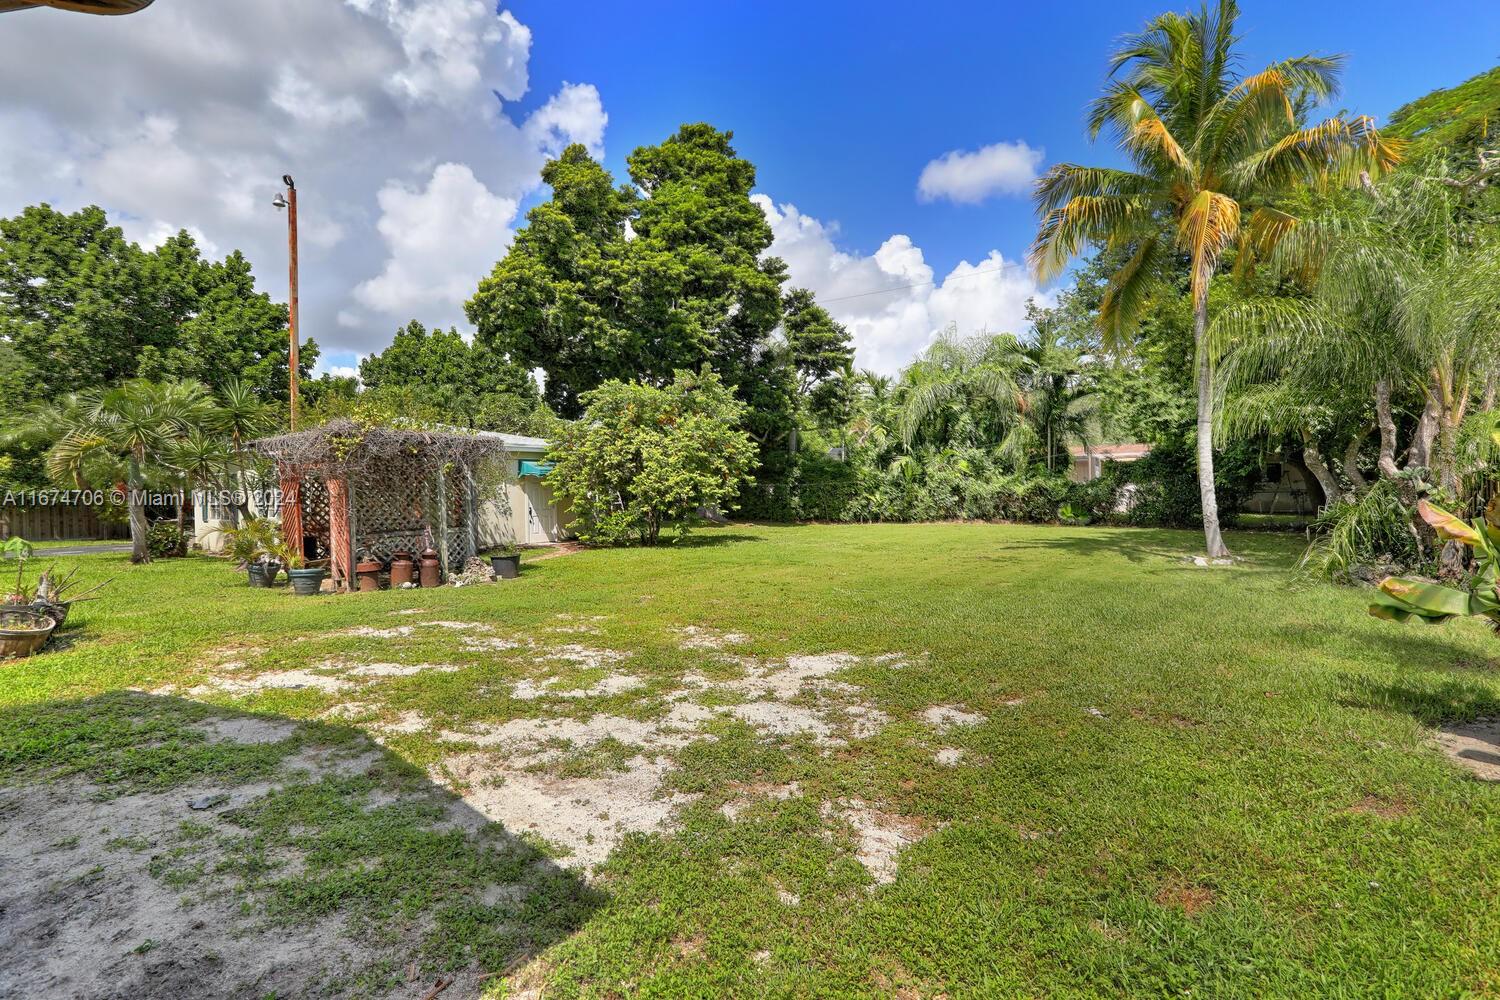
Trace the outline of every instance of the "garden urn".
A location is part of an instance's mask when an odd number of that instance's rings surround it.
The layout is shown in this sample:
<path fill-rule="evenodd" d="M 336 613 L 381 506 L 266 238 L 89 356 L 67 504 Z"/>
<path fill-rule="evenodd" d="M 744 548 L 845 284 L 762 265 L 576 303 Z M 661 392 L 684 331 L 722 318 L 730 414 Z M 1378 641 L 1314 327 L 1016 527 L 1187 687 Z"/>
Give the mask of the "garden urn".
<path fill-rule="evenodd" d="M 414 578 L 415 566 L 411 553 L 399 551 L 393 554 L 390 569 L 390 586 L 395 589 L 412 582 Z"/>
<path fill-rule="evenodd" d="M 436 587 L 441 584 L 441 565 L 438 554 L 435 549 L 429 548 L 421 552 L 420 569 L 420 584 L 423 588 Z"/>
<path fill-rule="evenodd" d="M 356 574 L 358 581 L 358 588 L 360 592 L 372 592 L 380 590 L 380 582 L 379 577 L 383 565 L 377 560 L 363 560 L 356 564 Z"/>

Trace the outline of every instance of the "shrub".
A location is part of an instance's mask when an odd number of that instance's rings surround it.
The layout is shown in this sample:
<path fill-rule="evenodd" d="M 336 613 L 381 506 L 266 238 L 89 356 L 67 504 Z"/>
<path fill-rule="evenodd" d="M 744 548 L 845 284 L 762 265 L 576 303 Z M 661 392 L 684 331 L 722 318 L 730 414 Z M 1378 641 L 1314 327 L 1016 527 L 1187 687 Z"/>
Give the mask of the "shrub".
<path fill-rule="evenodd" d="M 184 534 L 173 521 L 158 521 L 149 528 L 147 535 L 148 552 L 152 558 L 168 558 L 182 555 L 184 550 Z"/>
<path fill-rule="evenodd" d="M 757 452 L 748 435 L 738 428 L 746 409 L 712 372 L 699 374 L 679 371 L 670 385 L 661 388 L 612 380 L 583 395 L 586 416 L 568 427 L 548 456 L 556 464 L 548 478 L 558 496 L 571 502 L 580 539 L 611 544 L 632 540 L 655 545 L 663 529 L 674 529 L 683 536 L 701 507 L 731 508 Z"/>

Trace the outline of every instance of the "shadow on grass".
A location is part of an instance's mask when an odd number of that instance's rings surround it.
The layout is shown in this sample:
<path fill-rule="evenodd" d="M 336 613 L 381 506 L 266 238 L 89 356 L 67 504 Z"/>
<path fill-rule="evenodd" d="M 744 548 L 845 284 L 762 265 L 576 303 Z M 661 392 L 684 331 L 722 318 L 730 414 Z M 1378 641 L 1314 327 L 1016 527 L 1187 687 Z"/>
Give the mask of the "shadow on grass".
<path fill-rule="evenodd" d="M 1269 538 L 1230 537 L 1230 546 L 1237 556 L 1253 561 L 1237 563 L 1234 567 L 1198 567 L 1191 565 L 1190 559 L 1203 553 L 1202 534 L 1184 529 L 1159 529 L 1106 526 L 1072 527 L 1057 526 L 1054 533 L 1033 532 L 1022 538 L 1006 539 L 996 552 L 982 554 L 982 558 L 1004 560 L 1008 551 L 1037 551 L 1054 552 L 1074 557 L 1122 557 L 1134 563 L 1168 564 L 1164 568 L 1194 569 L 1204 572 L 1265 572 L 1284 568 L 1285 550 Z"/>
<path fill-rule="evenodd" d="M 179 698 L 120 692 L 83 700 L 29 705 L 0 712 L 0 869 L 10 873 L 0 885 L 0 992 L 6 995 L 140 998 L 336 995 L 411 990 L 414 996 L 449 978 L 457 996 L 478 995 L 481 976 L 508 973 L 582 927 L 607 898 L 549 857 L 542 846 L 494 824 L 419 770 L 351 727 L 234 712 Z"/>
<path fill-rule="evenodd" d="M 1339 677 L 1339 702 L 1349 707 L 1403 712 L 1430 726 L 1471 721 L 1480 718 L 1500 715 L 1500 697 L 1488 686 L 1472 681 L 1454 678 L 1426 681 L 1416 679 L 1391 682 L 1383 682 L 1361 675 L 1344 674 Z"/>

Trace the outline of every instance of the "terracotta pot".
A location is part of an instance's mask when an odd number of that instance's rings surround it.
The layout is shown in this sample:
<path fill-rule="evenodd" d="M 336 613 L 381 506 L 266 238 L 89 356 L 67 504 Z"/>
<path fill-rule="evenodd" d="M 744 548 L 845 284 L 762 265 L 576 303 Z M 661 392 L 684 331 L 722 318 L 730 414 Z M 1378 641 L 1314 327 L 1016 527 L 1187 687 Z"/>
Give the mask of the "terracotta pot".
<path fill-rule="evenodd" d="M 374 592 L 380 589 L 379 576 L 383 565 L 377 560 L 367 560 L 357 563 L 355 568 L 358 581 L 358 590 L 362 592 Z"/>
<path fill-rule="evenodd" d="M 393 589 L 413 581 L 415 572 L 415 566 L 411 554 L 406 552 L 397 552 L 393 554 L 390 570 L 390 585 Z"/>
<path fill-rule="evenodd" d="M 424 588 L 441 586 L 441 563 L 437 552 L 430 548 L 422 551 L 420 565 L 420 585 Z"/>

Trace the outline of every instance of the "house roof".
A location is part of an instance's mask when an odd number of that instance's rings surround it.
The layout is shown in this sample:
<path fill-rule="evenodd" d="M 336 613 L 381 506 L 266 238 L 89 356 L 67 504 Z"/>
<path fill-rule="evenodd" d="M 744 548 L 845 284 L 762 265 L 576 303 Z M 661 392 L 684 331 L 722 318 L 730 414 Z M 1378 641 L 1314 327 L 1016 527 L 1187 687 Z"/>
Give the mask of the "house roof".
<path fill-rule="evenodd" d="M 488 431 L 478 431 L 475 436 L 500 441 L 508 451 L 544 452 L 550 448 L 551 442 L 542 438 Z"/>
<path fill-rule="evenodd" d="M 1096 457 L 1118 459 L 1126 458 L 1135 459 L 1143 457 L 1152 450 L 1152 445 L 1144 443 L 1119 443 L 1095 445 L 1086 448 L 1082 446 L 1072 446 L 1068 449 L 1073 457 L 1079 458 L 1091 455 Z"/>

